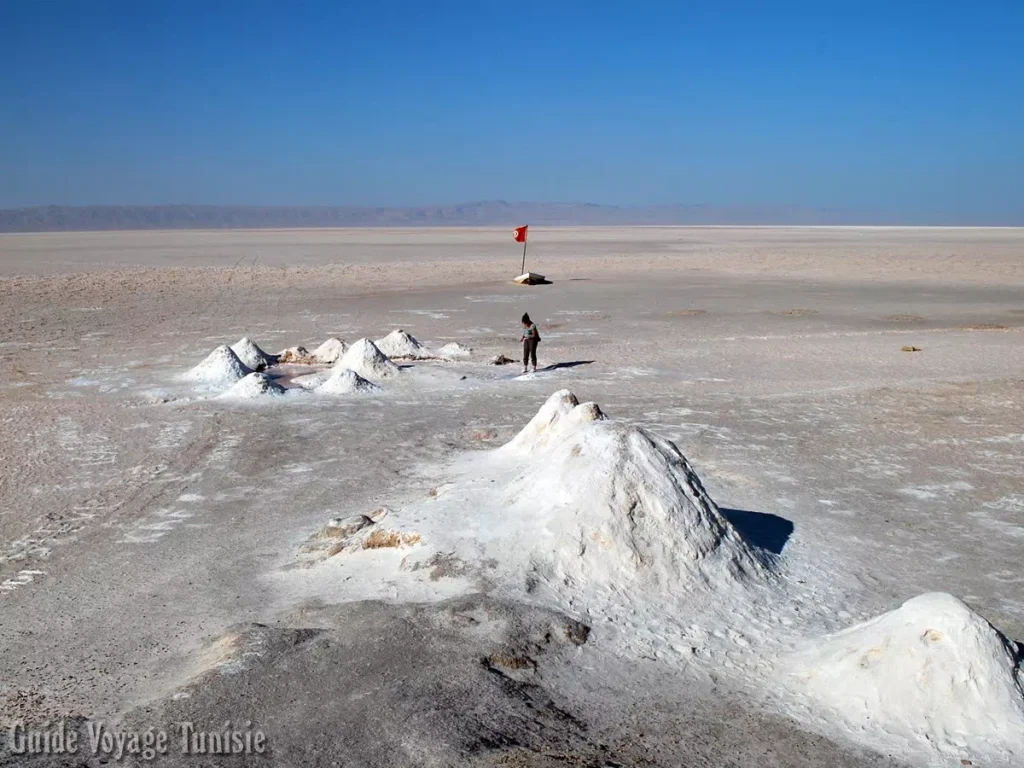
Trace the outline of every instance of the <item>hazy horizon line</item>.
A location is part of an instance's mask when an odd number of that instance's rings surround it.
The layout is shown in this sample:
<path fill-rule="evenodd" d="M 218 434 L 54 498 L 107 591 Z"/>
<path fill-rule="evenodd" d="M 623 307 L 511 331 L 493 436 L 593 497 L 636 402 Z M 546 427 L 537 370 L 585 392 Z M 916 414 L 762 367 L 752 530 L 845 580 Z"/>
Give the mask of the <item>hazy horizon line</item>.
<path fill-rule="evenodd" d="M 0 208 L 0 232 L 95 231 L 205 229 L 269 229 L 495 227 L 525 224 L 542 226 L 828 226 L 1016 228 L 1024 225 L 1024 212 L 976 213 L 840 206 L 755 203 L 682 203 L 639 205 L 567 202 L 511 201 L 497 200 L 398 206 L 368 205 L 268 205 L 173 203 L 161 204 L 100 204 L 78 205 L 54 204 Z"/>

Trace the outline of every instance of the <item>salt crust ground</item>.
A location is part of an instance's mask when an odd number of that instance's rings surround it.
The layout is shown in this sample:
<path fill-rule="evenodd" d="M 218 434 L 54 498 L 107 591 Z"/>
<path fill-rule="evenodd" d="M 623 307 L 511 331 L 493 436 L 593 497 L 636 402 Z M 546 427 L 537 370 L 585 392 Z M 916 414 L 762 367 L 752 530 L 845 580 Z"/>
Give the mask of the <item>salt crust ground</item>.
<path fill-rule="evenodd" d="M 971 293 L 970 285 L 983 282 L 1020 284 L 1019 235 L 999 232 L 979 233 L 977 237 L 987 240 L 984 246 L 959 244 L 976 237 L 965 233 L 931 234 L 918 230 L 892 234 L 874 232 L 831 233 L 825 230 L 774 234 L 760 229 L 743 235 L 752 244 L 724 257 L 745 275 L 750 263 L 776 280 L 801 257 L 816 270 L 813 274 L 833 281 L 842 275 L 854 275 L 865 282 L 851 293 L 823 293 L 837 286 L 822 286 L 821 304 L 814 303 L 818 297 L 812 290 L 792 290 L 796 282 L 778 293 L 781 302 L 770 306 L 773 311 L 784 307 L 820 306 L 822 312 L 808 337 L 764 325 L 771 325 L 770 319 L 745 324 L 728 317 L 720 323 L 724 332 L 697 337 L 691 346 L 697 352 L 711 346 L 715 364 L 704 366 L 701 360 L 690 356 L 682 365 L 677 357 L 668 367 L 678 374 L 680 371 L 697 371 L 687 374 L 683 386 L 674 391 L 677 398 L 684 398 L 688 407 L 718 409 L 711 426 L 696 423 L 679 425 L 681 419 L 698 422 L 700 417 L 666 417 L 663 399 L 659 402 L 649 386 L 628 397 L 616 393 L 616 411 L 621 407 L 661 432 L 675 435 L 691 447 L 697 460 L 709 473 L 705 477 L 734 504 L 749 504 L 748 509 L 771 509 L 792 517 L 798 528 L 782 563 L 792 565 L 807 559 L 821 563 L 820 552 L 807 552 L 808 540 L 814 548 L 830 546 L 835 551 L 847 551 L 865 565 L 844 575 L 855 584 L 843 594 L 852 595 L 852 600 L 833 600 L 827 609 L 849 608 L 863 620 L 865 604 L 871 604 L 876 612 L 882 595 L 891 595 L 892 606 L 906 598 L 899 584 L 913 583 L 918 590 L 926 590 L 946 575 L 947 582 L 962 590 L 972 604 L 985 604 L 986 613 L 1019 633 L 1012 608 L 1020 605 L 1008 584 L 1018 572 L 1014 563 L 1007 564 L 1006 553 L 1018 530 L 1009 514 L 1020 508 L 1013 446 L 1019 443 L 1019 408 L 1013 403 L 1014 384 L 1004 384 L 999 377 L 1013 376 L 1015 380 L 1020 372 L 998 362 L 998 351 L 1003 350 L 1002 359 L 1012 360 L 1013 334 L 1001 340 L 980 334 L 965 342 L 964 335 L 954 331 L 969 320 L 961 320 L 957 313 L 982 313 L 971 320 L 1016 324 L 1005 313 L 1020 305 L 1014 296 L 1001 297 L 994 291 Z M 181 289 L 169 297 L 167 272 L 161 269 L 124 277 L 133 288 L 127 291 L 120 280 L 111 280 L 108 273 L 77 275 L 44 283 L 22 281 L 15 284 L 6 315 L 10 323 L 6 336 L 17 350 L 18 362 L 26 366 L 29 375 L 43 377 L 53 360 L 46 360 L 46 365 L 38 365 L 57 339 L 77 342 L 82 335 L 82 320 L 104 318 L 104 323 L 86 324 L 89 330 L 109 331 L 112 322 L 125 323 L 126 336 L 136 335 L 136 349 L 149 351 L 165 330 L 177 330 L 179 337 L 195 339 L 209 325 L 203 313 L 206 307 L 216 305 L 221 316 L 253 311 L 247 302 L 237 301 L 237 275 L 230 270 L 180 270 Z M 36 576 L 37 583 L 19 586 L 19 592 L 6 594 L 11 606 L 8 616 L 17 616 L 21 627 L 32 626 L 32 614 L 40 614 L 43 605 L 48 615 L 54 604 L 46 605 L 51 595 L 56 599 L 63 594 L 63 611 L 71 605 L 67 585 L 72 574 L 60 574 L 61 562 L 93 566 L 83 572 L 94 576 L 99 563 L 89 563 L 89 557 L 109 562 L 131 561 L 125 552 L 96 554 L 95 545 L 81 535 L 82 544 L 65 550 L 40 567 L 51 572 L 49 576 Z M 884 347 L 895 335 L 906 331 L 886 331 L 876 337 L 876 330 L 865 326 L 883 316 L 909 310 L 932 321 L 927 333 L 924 354 L 912 356 L 915 362 L 895 361 L 900 373 L 895 376 L 893 367 L 876 365 L 879 359 L 888 359 Z M 752 317 L 771 304 L 766 293 L 775 283 L 757 280 L 756 291 L 740 288 L 736 294 L 723 295 L 734 289 L 732 282 L 698 281 L 707 295 L 721 300 L 725 312 L 750 311 Z M 859 394 L 870 404 L 872 412 L 882 412 L 884 423 L 907 426 L 918 437 L 887 441 L 884 430 L 863 430 L 858 436 L 856 418 L 861 412 L 850 407 L 850 399 L 825 395 L 825 386 L 853 390 L 850 398 L 855 401 Z M 65 402 L 73 425 L 81 419 L 81 435 L 106 439 L 84 416 L 97 407 L 100 397 L 83 397 L 85 390 L 80 385 L 66 394 L 56 385 L 47 393 L 52 398 L 67 396 L 83 398 Z M 801 431 L 800 418 L 807 417 L 814 423 L 814 415 L 827 412 L 843 428 L 840 445 L 850 441 L 851 429 L 853 444 L 848 451 L 839 451 L 824 462 L 808 461 L 808 453 L 836 450 L 836 431 Z M 133 305 L 139 305 L 136 289 L 150 292 L 146 304 L 174 311 L 175 326 L 166 329 L 132 313 L 137 311 L 122 298 L 130 294 Z M 778 396 L 789 391 L 793 400 L 742 401 L 744 386 L 750 383 L 741 373 L 733 377 L 733 371 L 745 367 Z M 928 439 L 958 447 L 950 450 L 967 478 L 976 484 L 972 494 L 969 483 L 957 482 L 944 487 L 941 474 L 952 462 L 928 446 Z M 806 364 L 788 380 L 761 364 L 765 344 L 775 352 L 781 349 L 783 360 L 797 358 Z M 599 344 L 601 360 L 623 358 L 622 375 L 649 376 L 640 357 L 628 358 L 628 350 L 605 343 Z M 269 270 L 262 273 L 271 303 L 281 292 L 295 290 L 296 283 L 307 275 L 296 271 L 277 274 Z M 118 647 L 116 636 L 96 637 L 89 652 L 93 654 L 112 646 L 128 658 L 134 642 L 129 621 L 117 638 L 130 638 Z M 141 552 L 137 557 L 154 566 L 154 572 L 166 573 L 166 569 L 157 570 L 162 552 L 165 560 L 180 558 L 186 544 L 174 550 L 173 536 L 168 536 L 162 549 Z M 61 643 L 69 660 L 66 665 L 49 667 L 50 673 L 81 675 L 82 652 L 73 647 L 74 643 Z M 835 497 L 827 492 L 828 480 L 820 472 L 822 465 L 835 469 L 834 476 L 856 491 L 858 480 L 870 479 L 860 486 L 864 493 L 863 502 L 850 494 L 849 488 L 838 488 Z M 718 242 L 719 234 L 699 231 L 700 247 L 708 254 L 702 264 L 717 266 L 723 261 L 722 248 L 702 248 L 707 240 Z M 930 297 L 920 295 L 921 280 L 948 283 L 961 280 L 956 297 L 944 290 Z M 407 270 L 393 270 L 391 273 L 422 281 L 424 275 L 436 275 L 445 282 L 453 279 L 453 271 L 438 270 L 433 264 L 422 267 L 416 275 Z M 606 259 L 597 266 L 590 260 L 567 266 L 576 276 L 592 277 L 595 272 L 608 270 Z M 673 269 L 686 271 L 686 285 L 692 282 L 691 272 L 695 268 L 691 251 L 674 257 Z M 886 291 L 883 285 L 869 286 L 865 283 L 889 278 L 905 281 L 907 295 Z M 779 248 L 765 244 L 774 238 L 802 239 L 806 245 L 781 253 Z M 626 268 L 635 271 L 639 260 L 649 269 L 652 259 L 631 252 L 620 257 Z M 60 259 L 33 259 L 32 263 L 45 269 L 67 269 L 73 262 Z M 935 261 L 917 258 L 933 242 L 947 260 L 937 267 Z M 87 297 L 106 291 L 103 301 L 84 299 L 77 303 L 67 301 L 68 292 L 88 289 Z M 677 305 L 704 306 L 710 299 L 690 289 L 691 299 L 681 299 Z M 76 359 L 71 351 L 61 364 L 89 368 L 87 352 Z M 759 421 L 780 432 L 779 439 L 763 439 L 767 433 L 750 426 Z M 24 686 L 34 677 L 26 672 L 14 674 L 14 662 L 7 678 Z M 728 345 L 747 345 L 750 338 L 754 354 L 746 357 L 731 352 Z M 473 338 L 489 354 L 502 349 L 496 340 Z M 22 382 L 12 381 L 7 397 L 19 394 L 18 406 L 33 388 L 12 389 Z M 110 481 L 115 465 L 107 465 L 107 455 L 100 453 L 103 481 Z M 944 555 L 959 553 L 973 562 L 960 561 L 961 567 L 950 568 Z M 211 304 L 210 283 L 231 284 L 231 291 L 223 289 Z M 67 235 L 77 254 L 88 250 L 81 247 L 84 235 Z M 814 519 L 815 492 L 822 494 L 821 522 Z M 803 490 L 790 494 L 786 474 L 799 481 Z M 756 481 L 752 469 L 745 469 L 728 451 L 758 467 Z M 40 669 L 37 659 L 47 659 L 43 647 L 32 657 L 32 664 L 23 667 Z M 979 432 L 972 435 L 958 425 L 957 414 Z M 474 263 L 467 272 L 479 281 L 483 265 Z M 118 255 L 124 250 L 119 246 L 130 234 L 102 235 L 102 237 L 116 237 Z M 884 508 L 892 503 L 893 526 L 882 526 L 882 518 L 891 516 Z M 329 261 L 337 261 L 337 241 L 328 244 Z M 172 349 L 165 345 L 160 351 L 169 353 L 161 363 L 173 366 Z M 216 251 L 230 266 L 236 256 L 221 256 L 221 248 L 205 248 L 206 253 Z M 309 278 L 322 285 L 324 271 L 310 271 Z M 45 319 L 43 326 L 22 323 L 23 320 L 37 316 Z M 840 302 L 835 327 L 826 327 L 832 319 L 829 313 Z M 749 493 L 739 491 L 741 480 L 756 483 Z M 112 437 L 108 445 L 94 440 L 93 448 L 104 450 L 116 445 Z M 992 560 L 979 565 L 978 550 L 992 554 Z M 90 622 L 76 621 L 76 634 L 88 631 Z M 447 257 L 453 247 L 448 240 L 438 248 Z M 833 373 L 816 378 L 813 368 L 830 369 Z M 849 460 L 849 471 L 841 470 L 836 456 Z M 641 416 L 644 408 L 658 408 L 661 414 Z M 618 309 L 635 312 L 636 303 L 624 303 Z M 802 441 L 810 450 L 786 450 Z M 49 253 L 56 245 L 50 239 L 41 244 Z M 951 494 L 954 487 L 960 489 L 954 502 L 942 494 Z M 842 303 L 856 297 L 857 310 L 849 311 L 851 305 Z M 366 269 L 367 273 L 382 274 L 378 264 Z M 136 263 L 148 264 L 148 254 L 156 249 L 146 247 L 146 256 Z M 901 541 L 901 526 L 914 527 Z M 56 509 L 56 502 L 47 496 L 46 509 Z M 727 717 L 730 732 L 737 730 L 737 722 Z M 877 581 L 863 575 L 878 569 Z M 735 408 L 734 418 L 723 412 L 724 407 Z M 979 308 L 982 301 L 995 301 L 992 307 Z M 844 246 L 834 247 L 832 240 L 843 238 Z M 854 348 L 857 352 L 847 362 L 842 359 Z M 196 548 L 201 541 L 188 540 L 187 547 Z M 896 348 L 905 338 L 916 341 L 905 335 L 896 337 Z M 332 302 L 338 292 L 334 285 L 329 290 Z M 854 337 L 861 340 L 855 348 L 847 343 Z M 897 494 L 919 494 L 901 501 Z M 252 239 L 251 233 L 244 235 L 246 249 Z M 906 566 L 893 567 L 894 561 L 905 560 Z M 95 689 L 92 695 L 96 702 L 103 697 Z M 863 523 L 849 523 L 854 513 Z M 315 337 L 318 331 L 304 331 L 306 337 Z M 159 413 L 150 409 L 147 415 L 159 419 Z M 819 529 L 829 531 L 827 536 L 815 535 Z M 389 299 L 374 306 L 392 306 Z M 61 404 L 51 398 L 47 408 Z M 8 635 L 12 643 L 20 643 L 14 634 Z M 225 311 L 224 303 L 232 303 L 232 311 Z M 711 389 L 723 389 L 720 399 Z M 195 478 L 196 470 L 189 466 L 190 477 Z M 195 451 L 179 451 L 186 458 Z M 793 503 L 791 514 L 783 502 Z M 36 622 L 36 636 L 44 636 Z M 41 337 L 48 343 L 32 345 Z M 977 543 L 988 538 L 988 548 Z M 54 633 L 60 635 L 60 626 L 52 626 Z M 680 296 L 686 296 L 686 286 L 680 288 Z M 890 383 L 895 390 L 879 389 Z M 286 325 L 268 325 L 263 327 L 275 329 Z M 586 356 L 598 357 L 596 348 Z M 930 520 L 937 532 L 927 530 Z M 206 481 L 204 492 L 215 484 Z M 234 531 L 248 530 L 249 526 L 239 526 Z M 651 289 L 642 296 L 649 302 Z M 956 530 L 961 517 L 966 524 Z M 156 616 L 156 626 L 166 617 Z M 943 418 L 947 407 L 953 415 Z M 77 458 L 80 450 L 67 452 Z M 839 611 L 842 621 L 852 622 Z M 692 392 L 693 380 L 700 391 Z M 728 655 L 718 660 L 727 665 Z M 632 326 L 629 334 L 631 341 L 635 338 Z M 991 508 L 1009 511 L 996 514 Z M 947 380 L 963 381 L 960 384 L 950 384 Z M 122 386 L 121 380 L 107 386 Z M 937 365 L 927 366 L 930 357 Z M 210 438 L 206 429 L 200 437 Z M 103 374 L 91 377 L 103 381 Z M 931 499 L 919 504 L 915 499 Z M 968 394 L 971 385 L 977 392 Z M 112 391 L 101 387 L 99 393 Z M 9 429 L 9 437 L 18 433 Z M 801 471 L 810 475 L 801 479 Z M 224 605 L 216 613 L 222 616 Z M 712 439 L 697 434 L 717 436 Z M 16 651 L 9 658 L 18 659 Z M 952 271 L 946 267 L 954 261 Z M 717 309 L 710 307 L 712 317 Z"/>

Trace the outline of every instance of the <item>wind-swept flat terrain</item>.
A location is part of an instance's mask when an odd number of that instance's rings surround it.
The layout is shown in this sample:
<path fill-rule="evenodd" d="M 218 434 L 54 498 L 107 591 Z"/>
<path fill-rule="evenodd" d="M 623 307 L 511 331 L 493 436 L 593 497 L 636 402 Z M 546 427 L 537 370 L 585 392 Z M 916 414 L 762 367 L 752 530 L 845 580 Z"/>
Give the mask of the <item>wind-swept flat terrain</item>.
<path fill-rule="evenodd" d="M 507 229 L 271 230 L 0 234 L 0 693 L 0 725 L 103 721 L 124 730 L 245 727 L 265 731 L 268 754 L 194 757 L 173 750 L 156 765 L 527 766 L 792 766 L 1017 765 L 1014 682 L 1021 647 L 1003 642 L 978 614 L 1013 641 L 1024 639 L 1024 354 L 1024 229 L 532 227 L 527 267 L 552 279 L 551 286 L 516 287 L 521 252 Z M 220 397 L 226 388 L 182 377 L 217 347 L 248 337 L 270 354 L 299 344 L 311 352 L 328 338 L 382 340 L 399 327 L 416 336 L 434 359 L 395 358 L 396 373 L 364 356 L 354 364 L 377 389 L 315 388 L 329 364 L 273 366 L 268 372 L 284 394 Z M 905 636 L 945 661 L 987 671 L 962 708 L 943 705 L 922 671 L 912 691 L 899 686 L 905 663 L 874 660 Z M 520 359 L 519 316 L 527 310 L 541 329 L 539 374 L 488 364 L 495 354 Z M 26 757 L 0 739 L 0 765 L 99 765 L 104 754 Z M 928 597 L 851 634 L 822 639 L 936 591 L 966 602 Z M 473 350 L 468 355 L 439 353 L 452 342 Z M 951 674 L 951 701 L 966 697 Z"/>

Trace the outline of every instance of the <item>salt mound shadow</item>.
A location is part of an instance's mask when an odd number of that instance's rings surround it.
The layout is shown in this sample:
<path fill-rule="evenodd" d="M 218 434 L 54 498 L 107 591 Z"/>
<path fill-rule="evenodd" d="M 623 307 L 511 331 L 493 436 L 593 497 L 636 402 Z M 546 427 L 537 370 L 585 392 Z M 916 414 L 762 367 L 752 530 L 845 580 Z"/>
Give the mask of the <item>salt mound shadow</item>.
<path fill-rule="evenodd" d="M 563 586 L 594 584 L 627 594 L 640 589 L 676 593 L 693 585 L 722 586 L 764 575 L 767 564 L 759 551 L 747 543 L 718 510 L 684 456 L 673 443 L 655 437 L 638 427 L 608 420 L 595 403 L 580 403 L 569 390 L 554 393 L 527 426 L 497 454 L 522 460 L 522 470 L 505 489 L 506 513 L 524 523 L 531 533 L 515 546 L 529 546 L 529 558 L 534 574 L 560 591 Z"/>
<path fill-rule="evenodd" d="M 399 373 L 399 368 L 371 341 L 365 338 L 354 342 L 336 364 L 335 368 L 346 368 L 353 371 L 366 379 L 373 380 L 392 377 Z"/>
<path fill-rule="evenodd" d="M 386 355 L 390 358 L 399 359 L 427 359 L 435 356 L 412 336 L 401 329 L 395 329 L 384 338 L 376 340 L 375 345 Z"/>
<path fill-rule="evenodd" d="M 818 639 L 786 659 L 791 687 L 840 714 L 849 723 L 861 729 L 876 729 L 926 743 L 965 758 L 996 748 L 1004 759 L 1011 755 L 1024 762 L 1024 693 L 1018 652 L 1002 634 L 958 598 L 941 592 L 916 596 L 897 609 L 833 635 Z"/>
<path fill-rule="evenodd" d="M 243 363 L 232 349 L 226 345 L 220 345 L 215 349 L 198 365 L 188 371 L 183 377 L 190 380 L 209 384 L 226 386 L 234 383 L 253 371 Z"/>

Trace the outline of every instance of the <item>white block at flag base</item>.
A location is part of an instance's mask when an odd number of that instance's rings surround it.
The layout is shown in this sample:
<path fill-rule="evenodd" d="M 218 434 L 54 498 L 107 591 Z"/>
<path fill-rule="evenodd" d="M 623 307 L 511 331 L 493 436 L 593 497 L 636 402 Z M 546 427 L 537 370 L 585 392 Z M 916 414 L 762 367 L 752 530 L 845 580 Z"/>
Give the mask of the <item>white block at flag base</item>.
<path fill-rule="evenodd" d="M 527 241 L 528 225 L 524 225 L 513 229 L 513 237 L 515 241 L 523 243 L 522 269 L 524 273 L 513 279 L 514 283 L 522 285 L 530 285 L 545 284 L 549 283 L 544 276 L 536 273 L 525 271 Z"/>
<path fill-rule="evenodd" d="M 527 272 L 513 279 L 513 282 L 521 285 L 529 285 L 542 284 L 547 282 L 545 276 L 535 273 Z"/>

